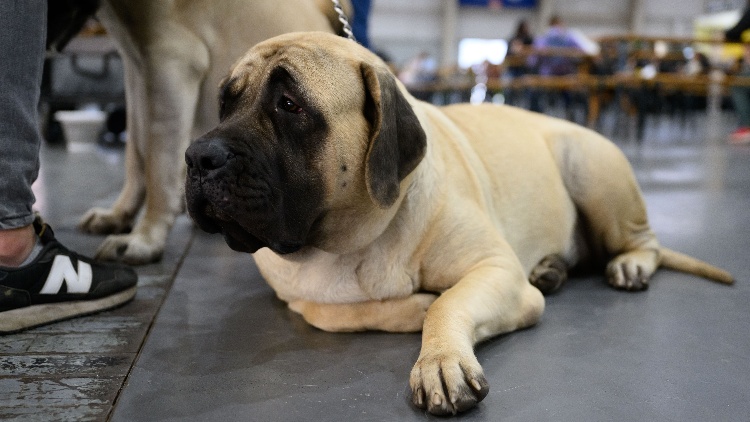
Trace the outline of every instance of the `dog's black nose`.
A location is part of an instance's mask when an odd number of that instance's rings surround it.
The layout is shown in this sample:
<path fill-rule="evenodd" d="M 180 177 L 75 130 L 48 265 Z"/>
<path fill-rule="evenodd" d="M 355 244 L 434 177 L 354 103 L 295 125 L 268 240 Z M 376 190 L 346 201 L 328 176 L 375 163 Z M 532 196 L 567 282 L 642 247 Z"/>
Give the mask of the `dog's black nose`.
<path fill-rule="evenodd" d="M 185 154 L 185 158 L 188 168 L 207 171 L 219 169 L 226 164 L 231 154 L 224 140 L 220 138 L 201 138 L 194 142 L 187 150 Z"/>

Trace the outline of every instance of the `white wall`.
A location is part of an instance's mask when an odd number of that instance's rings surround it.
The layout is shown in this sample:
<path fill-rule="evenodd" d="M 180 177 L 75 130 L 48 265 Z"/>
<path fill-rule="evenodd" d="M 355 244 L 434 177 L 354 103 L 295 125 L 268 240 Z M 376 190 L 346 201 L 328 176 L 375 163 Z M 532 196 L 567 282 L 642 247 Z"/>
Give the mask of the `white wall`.
<path fill-rule="evenodd" d="M 451 41 L 456 45 L 461 38 L 509 38 L 520 18 L 525 18 L 531 23 L 535 33 L 541 32 L 546 27 L 546 18 L 554 14 L 560 15 L 569 26 L 578 28 L 590 36 L 613 35 L 634 32 L 645 35 L 693 36 L 693 19 L 705 12 L 709 0 L 538 0 L 539 6 L 532 10 L 492 10 L 463 7 L 458 10 L 455 22 L 455 40 Z M 444 64 L 455 63 L 455 50 L 452 57 L 443 57 L 444 28 L 446 24 L 446 10 L 455 0 L 373 0 L 370 22 L 370 37 L 374 48 L 387 54 L 396 64 L 401 65 L 421 51 L 427 51 Z M 640 7 L 639 13 L 634 12 L 634 7 Z"/>
<path fill-rule="evenodd" d="M 441 35 L 443 22 L 442 4 L 440 0 L 373 0 L 369 24 L 370 41 L 373 49 L 385 52 L 397 65 L 402 65 L 410 58 L 425 50 L 435 57 L 439 57 L 442 39 Z"/>

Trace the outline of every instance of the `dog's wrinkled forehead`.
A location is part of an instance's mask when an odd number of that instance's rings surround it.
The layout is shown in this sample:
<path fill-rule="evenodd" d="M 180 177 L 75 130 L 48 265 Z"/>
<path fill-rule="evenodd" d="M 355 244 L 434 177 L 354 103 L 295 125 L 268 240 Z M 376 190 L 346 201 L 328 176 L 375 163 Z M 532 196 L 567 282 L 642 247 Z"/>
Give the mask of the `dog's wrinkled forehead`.
<path fill-rule="evenodd" d="M 350 40 L 330 34 L 321 32 L 301 32 L 281 35 L 259 43 L 250 49 L 245 56 L 241 59 L 236 67 L 258 63 L 272 63 L 275 58 L 287 58 L 303 65 L 308 64 L 313 65 L 341 63 L 345 57 L 350 60 L 359 58 L 361 60 L 371 53 L 363 47 Z"/>
<path fill-rule="evenodd" d="M 236 63 L 231 72 L 230 77 L 235 87 L 246 87 L 250 86 L 261 87 L 273 76 L 275 71 L 281 68 L 286 72 L 313 97 L 331 102 L 330 106 L 335 107 L 337 96 L 330 93 L 349 92 L 353 90 L 342 90 L 341 86 L 362 83 L 359 63 L 366 60 L 372 60 L 371 53 L 351 40 L 325 33 L 292 33 L 273 38 L 258 44 L 252 48 Z"/>

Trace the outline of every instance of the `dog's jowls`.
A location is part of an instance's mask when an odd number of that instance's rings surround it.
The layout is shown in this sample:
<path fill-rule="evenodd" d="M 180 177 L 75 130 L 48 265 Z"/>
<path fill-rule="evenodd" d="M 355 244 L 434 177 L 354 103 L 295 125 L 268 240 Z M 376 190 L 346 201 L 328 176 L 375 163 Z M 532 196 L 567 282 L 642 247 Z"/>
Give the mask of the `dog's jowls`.
<path fill-rule="evenodd" d="M 186 189 L 189 213 L 204 230 L 222 233 L 231 248 L 252 253 L 262 273 L 279 297 L 311 324 L 328 331 L 386 330 L 391 331 L 423 331 L 422 349 L 410 377 L 413 403 L 435 414 L 457 413 L 475 406 L 490 390 L 472 348 L 478 341 L 536 324 L 545 308 L 541 290 L 554 291 L 565 279 L 568 268 L 586 261 L 601 261 L 611 285 L 624 290 L 643 290 L 660 264 L 729 283 L 733 278 L 724 271 L 660 246 L 649 226 L 639 188 L 624 156 L 608 139 L 571 123 L 510 107 L 492 105 L 435 107 L 412 98 L 376 56 L 349 40 L 321 33 L 287 34 L 259 44 L 238 61 L 222 87 L 221 123 L 194 143 L 185 154 L 188 167 Z"/>

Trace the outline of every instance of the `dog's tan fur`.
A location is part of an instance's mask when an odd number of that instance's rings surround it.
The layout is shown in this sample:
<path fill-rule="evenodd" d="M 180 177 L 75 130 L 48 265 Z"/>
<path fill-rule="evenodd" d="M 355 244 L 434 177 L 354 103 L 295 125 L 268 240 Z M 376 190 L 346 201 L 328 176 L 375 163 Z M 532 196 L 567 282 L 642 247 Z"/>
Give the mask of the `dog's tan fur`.
<path fill-rule="evenodd" d="M 648 225 L 644 202 L 628 162 L 615 145 L 597 133 L 571 123 L 511 107 L 491 105 L 457 105 L 439 108 L 412 98 L 375 55 L 345 39 L 319 33 L 284 35 L 257 45 L 238 61 L 230 76 L 249 92 L 262 92 L 272 68 L 283 65 L 293 75 L 299 89 L 318 106 L 331 128 L 322 158 L 314 163 L 325 180 L 324 212 L 302 251 L 281 256 L 264 247 L 253 255 L 263 275 L 281 299 L 313 325 L 328 331 L 384 330 L 391 331 L 423 331 L 423 345 L 410 379 L 415 404 L 437 414 L 454 413 L 470 408 L 487 394 L 488 387 L 472 348 L 478 341 L 536 324 L 545 309 L 543 295 L 528 279 L 545 257 L 558 256 L 569 268 L 587 258 L 608 258 L 608 281 L 617 288 L 642 289 L 665 255 L 673 267 L 731 282 L 731 275 L 687 256 L 681 263 L 675 253 L 661 247 Z M 377 189 L 369 158 L 374 153 L 379 133 L 403 116 L 389 114 L 389 100 L 399 96 L 407 101 L 427 137 L 426 153 L 414 170 L 401 180 L 394 198 Z M 249 125 L 255 122 L 249 99 L 232 115 Z M 379 109 L 373 117 L 364 112 L 369 100 Z"/>
<path fill-rule="evenodd" d="M 177 216 L 183 209 L 184 152 L 191 140 L 219 122 L 215 89 L 234 61 L 255 43 L 286 32 L 311 30 L 331 31 L 338 26 L 337 17 L 329 0 L 250 1 L 242 0 L 104 0 L 98 15 L 116 42 L 124 61 L 126 89 L 128 141 L 126 149 L 126 177 L 123 189 L 111 209 L 93 208 L 81 219 L 80 228 L 91 233 L 110 234 L 98 250 L 96 258 L 142 264 L 160 259 L 169 232 Z M 142 208 L 143 216 L 137 219 Z"/>

